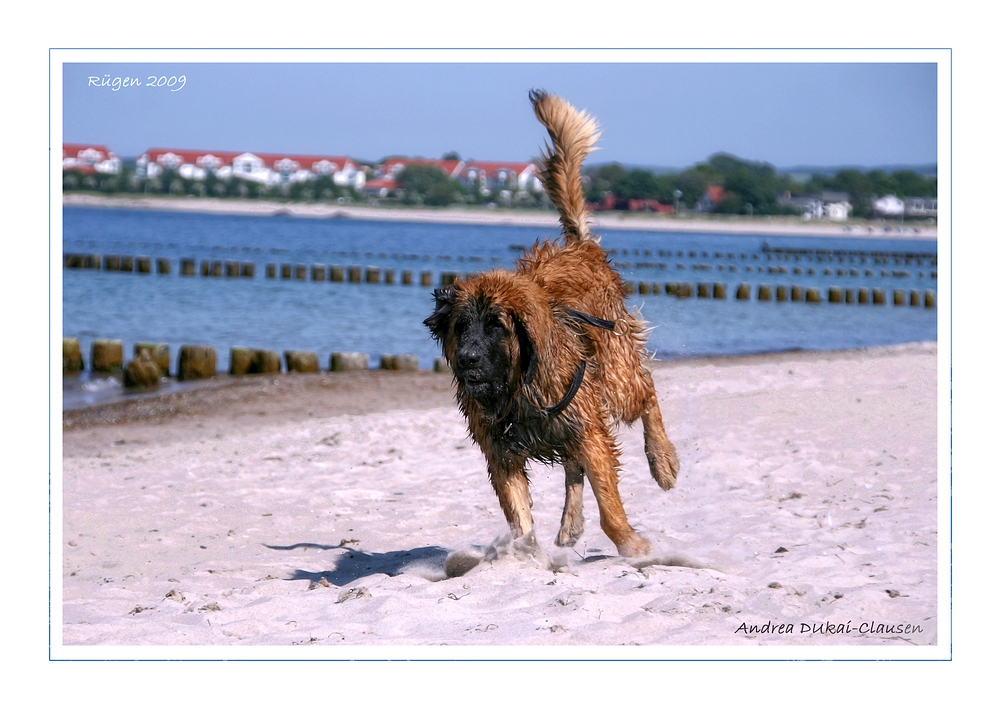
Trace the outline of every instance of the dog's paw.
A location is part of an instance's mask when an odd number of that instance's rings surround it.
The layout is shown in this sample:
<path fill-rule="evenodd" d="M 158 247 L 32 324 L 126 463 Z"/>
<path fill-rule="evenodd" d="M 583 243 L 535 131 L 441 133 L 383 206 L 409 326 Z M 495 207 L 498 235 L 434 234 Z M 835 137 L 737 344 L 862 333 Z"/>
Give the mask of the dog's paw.
<path fill-rule="evenodd" d="M 655 453 L 647 450 L 647 457 L 652 477 L 663 490 L 668 490 L 674 488 L 680 469 L 680 464 L 672 444 L 668 449 Z"/>
<path fill-rule="evenodd" d="M 637 534 L 634 534 L 616 547 L 620 555 L 629 558 L 637 558 L 651 555 L 653 550 L 651 545 L 647 541 Z"/>

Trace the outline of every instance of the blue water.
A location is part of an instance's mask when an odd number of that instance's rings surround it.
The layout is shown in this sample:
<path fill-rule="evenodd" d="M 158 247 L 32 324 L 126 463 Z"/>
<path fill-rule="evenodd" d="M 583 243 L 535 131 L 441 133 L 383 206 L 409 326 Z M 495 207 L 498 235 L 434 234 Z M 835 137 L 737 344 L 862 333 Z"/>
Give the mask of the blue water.
<path fill-rule="evenodd" d="M 68 207 L 64 209 L 63 252 L 160 257 L 171 259 L 170 275 L 63 269 L 63 334 L 79 339 L 88 367 L 91 341 L 98 338 L 123 339 L 127 360 L 136 341 L 168 343 L 174 367 L 181 344 L 215 345 L 219 370 L 227 370 L 230 346 L 317 351 L 324 369 L 333 351 L 366 351 L 374 367 L 383 353 L 417 353 L 423 367 L 430 367 L 438 351 L 421 322 L 432 310 L 431 288 L 400 285 L 402 270 L 433 272 L 435 285 L 444 271 L 464 273 L 512 265 L 521 246 L 558 235 L 556 228 L 417 224 L 305 218 L 214 215 Z M 660 294 L 629 298 L 652 328 L 648 348 L 659 358 L 749 353 L 798 349 L 826 350 L 937 340 L 936 309 L 892 306 L 891 290 L 936 290 L 936 241 L 920 240 L 692 234 L 609 230 L 602 234 L 602 243 L 627 281 L 727 282 L 728 300 L 678 299 Z M 886 306 L 756 302 L 757 284 L 815 287 L 884 288 L 891 303 Z M 396 285 L 359 284 L 270 279 L 264 276 L 267 263 L 281 264 L 377 266 L 396 270 Z M 255 262 L 255 278 L 180 277 L 179 259 Z M 64 408 L 85 405 L 121 391 L 116 381 L 83 376 L 66 380 Z M 911 253 L 924 257 L 873 264 L 871 256 L 846 256 L 820 261 L 811 253 L 795 261 L 775 254 L 774 249 Z M 752 301 L 735 301 L 736 286 L 743 281 L 753 285 Z M 837 270 L 853 268 L 860 274 L 837 276 Z M 786 267 L 787 273 L 768 272 L 768 267 Z M 691 269 L 705 263 L 711 271 Z"/>

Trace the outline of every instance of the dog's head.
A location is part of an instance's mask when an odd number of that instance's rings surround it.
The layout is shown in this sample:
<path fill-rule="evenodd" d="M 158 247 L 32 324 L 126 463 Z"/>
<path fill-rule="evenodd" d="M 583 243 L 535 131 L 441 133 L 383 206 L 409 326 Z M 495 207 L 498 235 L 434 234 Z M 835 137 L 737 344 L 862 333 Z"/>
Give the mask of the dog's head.
<path fill-rule="evenodd" d="M 435 291 L 435 312 L 423 322 L 442 345 L 443 352 L 453 370 L 460 392 L 473 400 L 488 418 L 501 418 L 506 414 L 519 393 L 526 393 L 546 367 L 539 359 L 538 343 L 549 343 L 553 316 L 547 297 L 537 286 L 516 274 L 506 271 L 491 271 L 467 280 L 458 280 L 453 285 Z"/>

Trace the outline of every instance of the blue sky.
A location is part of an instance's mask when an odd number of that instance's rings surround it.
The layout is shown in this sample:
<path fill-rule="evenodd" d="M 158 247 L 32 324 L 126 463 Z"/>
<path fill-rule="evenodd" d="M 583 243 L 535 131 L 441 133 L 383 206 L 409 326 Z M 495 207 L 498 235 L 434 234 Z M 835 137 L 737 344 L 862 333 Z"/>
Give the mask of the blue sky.
<path fill-rule="evenodd" d="M 526 160 L 537 154 L 545 135 L 530 111 L 528 89 L 543 88 L 564 97 L 597 117 L 605 132 L 591 161 L 684 168 L 721 151 L 779 166 L 924 164 L 937 162 L 937 68 L 929 63 L 321 63 L 79 64 L 64 64 L 63 141 L 101 143 L 127 158 L 156 147 L 343 155 L 373 161 L 389 155 L 436 157 L 453 150 L 466 159 Z M 88 77 L 137 77 L 185 75 L 183 89 L 92 86 Z"/>

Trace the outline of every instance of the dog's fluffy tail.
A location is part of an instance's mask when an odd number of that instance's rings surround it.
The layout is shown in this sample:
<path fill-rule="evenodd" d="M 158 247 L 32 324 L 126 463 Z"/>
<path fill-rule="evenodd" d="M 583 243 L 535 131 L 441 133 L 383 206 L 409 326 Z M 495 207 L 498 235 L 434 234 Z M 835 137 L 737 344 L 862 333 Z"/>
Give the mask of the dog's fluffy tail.
<path fill-rule="evenodd" d="M 551 146 L 546 145 L 541 163 L 541 177 L 546 193 L 559 212 L 566 242 L 570 243 L 591 237 L 588 225 L 581 171 L 582 164 L 586 156 L 592 151 L 600 133 L 596 120 L 558 97 L 539 90 L 532 90 L 529 94 L 537 119 L 547 128 L 552 142 Z"/>

